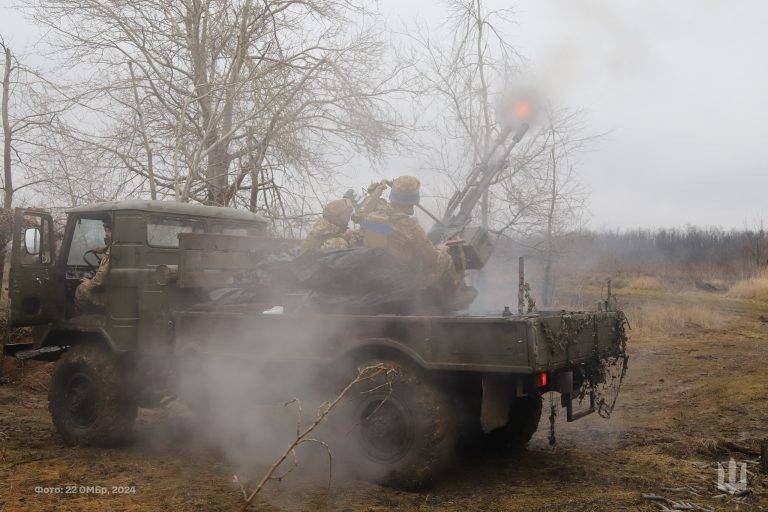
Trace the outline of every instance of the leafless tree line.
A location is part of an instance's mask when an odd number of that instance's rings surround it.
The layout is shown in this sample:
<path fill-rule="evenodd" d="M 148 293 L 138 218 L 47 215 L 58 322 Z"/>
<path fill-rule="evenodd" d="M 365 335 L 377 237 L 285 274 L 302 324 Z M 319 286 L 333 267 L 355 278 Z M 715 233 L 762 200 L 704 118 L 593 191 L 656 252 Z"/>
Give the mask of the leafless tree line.
<path fill-rule="evenodd" d="M 427 188 L 444 197 L 482 160 L 509 119 L 509 99 L 531 93 L 519 84 L 524 61 L 501 29 L 511 16 L 509 11 L 488 11 L 481 0 L 448 0 L 446 26 L 454 38 L 445 44 L 421 25 L 400 35 L 404 43 L 399 52 L 390 52 L 379 15 L 357 0 L 206 0 L 107 2 L 100 0 L 28 0 L 27 13 L 47 30 L 47 57 L 57 64 L 57 85 L 25 67 L 25 92 L 5 86 L 18 101 L 3 108 L 4 118 L 28 119 L 7 130 L 13 143 L 3 156 L 27 151 L 29 156 L 7 167 L 6 182 L 18 175 L 49 202 L 66 205 L 128 197 L 147 197 L 245 208 L 265 214 L 286 230 L 301 226 L 323 201 L 341 189 L 339 169 L 362 154 L 373 164 L 383 161 L 389 148 L 398 147 L 417 156 L 419 171 L 436 171 L 445 179 Z M 554 106 L 546 97 L 530 98 L 537 122 L 479 209 L 478 219 L 499 234 L 544 230 L 552 238 L 578 224 L 584 201 L 574 173 L 575 155 L 590 144 L 582 112 Z M 420 127 L 404 121 L 413 113 L 422 114 Z M 13 77 L 21 69 L 6 52 Z M 80 86 L 62 86 L 67 79 Z"/>
<path fill-rule="evenodd" d="M 109 198 L 88 188 L 88 182 L 107 180 L 118 196 L 142 196 L 247 208 L 267 213 L 270 217 L 288 219 L 297 213 L 289 208 L 320 197 L 334 183 L 335 169 L 355 153 L 364 153 L 374 159 L 380 158 L 387 143 L 394 140 L 401 121 L 388 101 L 403 87 L 398 65 L 387 66 L 376 17 L 362 2 L 340 0 L 241 2 L 218 0 L 107 2 L 96 0 L 42 0 L 29 3 L 29 13 L 48 30 L 49 55 L 60 62 L 75 63 L 88 80 L 83 84 L 90 96 L 74 110 L 50 123 L 46 142 L 50 153 L 65 156 L 48 175 L 71 202 Z"/>
<path fill-rule="evenodd" d="M 598 232 L 582 230 L 573 231 L 557 239 L 557 250 L 550 260 L 546 251 L 547 239 L 545 235 L 517 236 L 502 241 L 497 248 L 495 268 L 499 269 L 513 266 L 518 256 L 526 257 L 526 271 L 530 272 L 532 281 L 540 285 L 542 295 L 548 266 L 550 265 L 552 292 L 558 279 L 580 275 L 614 275 L 631 274 L 650 275 L 671 279 L 703 280 L 714 278 L 737 280 L 752 276 L 768 267 L 768 234 L 758 221 L 747 229 L 729 230 L 713 227 L 707 228 L 687 227 L 683 228 L 618 230 Z"/>

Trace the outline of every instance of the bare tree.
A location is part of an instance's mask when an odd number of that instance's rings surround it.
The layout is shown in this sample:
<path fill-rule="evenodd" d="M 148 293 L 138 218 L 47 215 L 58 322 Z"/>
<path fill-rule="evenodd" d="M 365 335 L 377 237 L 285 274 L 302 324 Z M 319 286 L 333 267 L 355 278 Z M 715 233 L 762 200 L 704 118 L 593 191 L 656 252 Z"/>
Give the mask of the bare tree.
<path fill-rule="evenodd" d="M 37 138 L 38 149 L 35 153 L 37 184 L 31 187 L 34 191 L 36 203 L 49 205 L 53 208 L 71 207 L 96 202 L 116 200 L 143 195 L 144 181 L 128 168 L 124 167 L 112 151 L 99 145 L 98 141 L 81 140 L 71 128 L 70 122 L 55 122 Z"/>
<path fill-rule="evenodd" d="M 506 19 L 510 12 L 505 10 L 488 13 L 483 8 L 482 0 L 449 0 L 444 3 L 448 9 L 447 30 L 453 36 L 447 46 L 431 35 L 424 26 L 418 26 L 405 33 L 412 50 L 404 58 L 414 69 L 422 88 L 424 103 L 428 105 L 424 115 L 434 121 L 434 128 L 429 133 L 438 139 L 426 141 L 428 146 L 435 147 L 438 154 L 428 153 L 424 164 L 430 169 L 445 175 L 456 186 L 466 174 L 486 156 L 493 142 L 503 128 L 503 119 L 498 118 L 496 108 L 521 60 L 517 52 L 505 39 L 495 23 Z"/>
<path fill-rule="evenodd" d="M 577 186 L 574 155 L 584 150 L 595 137 L 586 135 L 583 111 L 555 107 L 542 93 L 524 85 L 521 70 L 524 60 L 504 35 L 503 25 L 510 22 L 512 14 L 509 9 L 489 11 L 481 0 L 448 0 L 447 32 L 452 36 L 447 46 L 421 26 L 405 35 L 415 48 L 405 59 L 414 67 L 425 92 L 426 114 L 434 119 L 436 128 L 429 136 L 435 138 L 437 151 L 426 151 L 425 167 L 446 176 L 453 187 L 460 187 L 461 181 L 495 149 L 501 155 L 505 147 L 494 142 L 513 125 L 527 120 L 534 126 L 507 160 L 498 180 L 484 196 L 479 208 L 478 221 L 497 235 L 536 235 L 547 240 L 542 253 L 551 260 L 557 252 L 557 239 L 579 218 L 585 203 L 583 194 Z M 550 298 L 553 275 L 550 263 L 545 293 Z M 477 284 L 484 285 L 481 273 Z"/>
<path fill-rule="evenodd" d="M 766 249 L 766 243 L 768 240 L 768 235 L 766 234 L 765 221 L 762 217 L 754 217 L 749 228 L 745 231 L 747 239 L 745 245 L 745 251 L 752 260 L 757 271 L 759 271 L 768 265 L 768 257 Z"/>
<path fill-rule="evenodd" d="M 583 148 L 583 144 L 591 142 L 591 137 L 574 140 L 575 127 L 561 118 L 557 124 L 551 115 L 549 126 L 552 142 L 550 147 L 547 171 L 544 180 L 548 190 L 546 197 L 544 216 L 546 222 L 543 230 L 544 276 L 542 286 L 542 303 L 550 306 L 553 302 L 555 287 L 554 262 L 564 248 L 567 237 L 581 227 L 585 205 L 586 195 L 574 173 L 574 165 L 570 158 L 572 151 Z"/>
<path fill-rule="evenodd" d="M 102 79 L 99 88 L 102 94 L 88 105 L 100 122 L 96 131 L 77 124 L 69 126 L 72 139 L 110 157 L 110 165 L 118 165 L 138 177 L 139 193 L 218 205 L 242 206 L 277 217 L 289 217 L 309 201 L 315 200 L 333 180 L 335 168 L 346 161 L 351 151 L 360 150 L 376 160 L 396 134 L 400 123 L 388 101 L 398 89 L 399 70 L 396 66 L 383 71 L 384 49 L 365 3 L 352 0 L 245 0 L 144 0 L 118 3 L 95 0 L 38 0 L 31 2 L 37 20 L 51 29 L 52 43 L 58 54 L 84 64 Z"/>
<path fill-rule="evenodd" d="M 76 100 L 66 95 L 64 91 L 43 76 L 41 72 L 25 64 L 0 35 L 0 49 L 2 53 L 2 102 L 0 106 L 2 113 L 3 151 L 3 208 L 9 209 L 13 206 L 15 194 L 23 189 L 44 183 L 45 179 L 37 173 L 39 163 L 36 158 L 41 145 L 40 140 L 43 135 L 62 114 L 73 105 Z"/>

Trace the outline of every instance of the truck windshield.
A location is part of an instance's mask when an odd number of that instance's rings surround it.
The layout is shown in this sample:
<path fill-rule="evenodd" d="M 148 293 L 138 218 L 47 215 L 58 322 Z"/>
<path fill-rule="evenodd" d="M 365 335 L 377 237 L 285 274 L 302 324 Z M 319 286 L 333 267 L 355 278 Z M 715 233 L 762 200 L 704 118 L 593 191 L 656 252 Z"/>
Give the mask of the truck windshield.
<path fill-rule="evenodd" d="M 75 227 L 67 261 L 67 266 L 88 266 L 88 263 L 84 261 L 83 255 L 87 250 L 103 249 L 105 245 L 104 241 L 105 233 L 102 219 L 79 219 Z"/>

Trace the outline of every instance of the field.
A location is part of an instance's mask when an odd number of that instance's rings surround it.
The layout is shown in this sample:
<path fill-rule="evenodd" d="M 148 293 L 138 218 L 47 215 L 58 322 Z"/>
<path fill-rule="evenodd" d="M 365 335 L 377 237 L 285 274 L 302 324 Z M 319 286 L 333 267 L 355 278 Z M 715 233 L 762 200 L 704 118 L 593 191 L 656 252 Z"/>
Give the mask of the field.
<path fill-rule="evenodd" d="M 567 425 L 561 411 L 556 422 L 556 446 L 549 447 L 548 397 L 540 428 L 527 452 L 508 460 L 489 453 L 464 455 L 447 475 L 429 490 L 415 493 L 394 491 L 339 474 L 328 489 L 326 472 L 309 462 L 281 481 L 272 483 L 254 509 L 269 511 L 318 510 L 353 512 L 395 510 L 444 511 L 506 510 L 660 510 L 659 506 L 641 496 L 650 493 L 719 510 L 768 510 L 768 477 L 760 475 L 756 452 L 761 440 L 768 438 L 768 304 L 738 295 L 665 287 L 646 280 L 627 283 L 617 291 L 630 319 L 630 369 L 613 415 L 608 421 L 595 416 Z M 125 448 L 104 450 L 63 447 L 52 426 L 46 408 L 47 366 L 38 365 L 13 374 L 0 388 L 0 511 L 27 510 L 174 510 L 239 510 L 243 494 L 233 479 L 234 468 L 225 456 L 189 432 L 190 415 L 179 405 L 141 413 L 134 442 Z M 726 496 L 716 489 L 716 463 L 732 458 L 748 462 L 750 495 L 740 498 Z M 40 491 L 60 487 L 62 494 L 51 495 Z M 254 477 L 266 467 L 253 467 Z"/>

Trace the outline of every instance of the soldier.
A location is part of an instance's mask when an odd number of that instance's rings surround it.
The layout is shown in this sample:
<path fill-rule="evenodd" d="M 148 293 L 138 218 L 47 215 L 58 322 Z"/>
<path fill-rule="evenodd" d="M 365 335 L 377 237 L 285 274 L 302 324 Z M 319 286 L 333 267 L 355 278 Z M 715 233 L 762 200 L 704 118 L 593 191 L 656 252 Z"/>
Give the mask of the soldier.
<path fill-rule="evenodd" d="M 323 218 L 320 219 L 313 225 L 307 238 L 302 244 L 302 250 L 306 251 L 311 250 L 315 250 L 323 252 L 349 248 L 351 235 L 348 226 L 353 210 L 352 202 L 345 198 L 332 201 L 326 205 L 323 211 Z"/>
<path fill-rule="evenodd" d="M 459 283 L 459 278 L 453 266 L 452 260 L 444 245 L 436 247 L 429 239 L 424 231 L 413 216 L 415 206 L 419 201 L 420 182 L 417 178 L 410 176 L 400 176 L 392 182 L 388 206 L 379 209 L 362 219 L 361 223 L 364 246 L 385 248 L 407 267 L 413 269 L 421 279 L 420 288 L 425 289 L 436 287 L 454 289 Z"/>
<path fill-rule="evenodd" d="M 75 293 L 75 303 L 78 309 L 83 312 L 97 308 L 103 308 L 105 305 L 105 294 L 104 289 L 105 283 L 109 270 L 112 239 L 112 228 L 110 219 L 103 220 L 105 247 L 92 251 L 96 254 L 102 254 L 99 265 L 95 274 L 90 278 L 84 277 L 78 286 Z"/>

